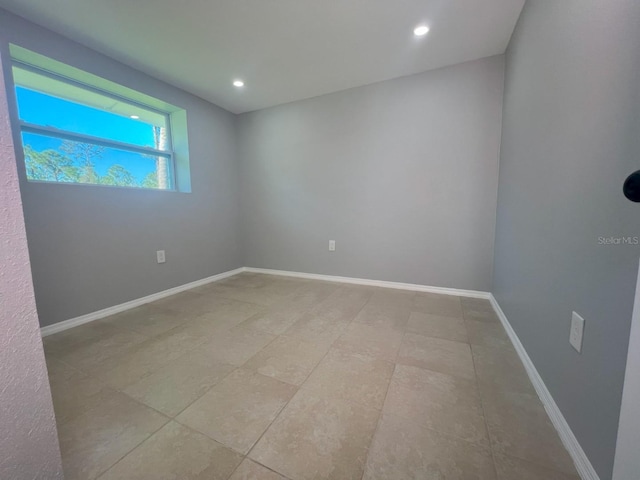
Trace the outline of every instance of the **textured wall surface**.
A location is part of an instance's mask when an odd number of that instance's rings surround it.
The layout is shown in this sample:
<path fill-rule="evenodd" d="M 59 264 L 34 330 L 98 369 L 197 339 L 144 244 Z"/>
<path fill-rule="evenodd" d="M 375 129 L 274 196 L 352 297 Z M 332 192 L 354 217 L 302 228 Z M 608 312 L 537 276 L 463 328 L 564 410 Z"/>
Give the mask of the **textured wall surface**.
<path fill-rule="evenodd" d="M 609 480 L 611 476 L 640 249 L 640 245 L 618 243 L 624 237 L 640 237 L 640 205 L 629 202 L 621 193 L 625 177 L 640 167 L 640 3 L 636 0 L 528 0 L 507 53 L 493 292 L 601 479 Z M 568 343 L 572 310 L 580 313 L 586 321 L 582 354 L 578 354 Z"/>
<path fill-rule="evenodd" d="M 503 57 L 499 56 L 301 101 L 239 116 L 239 153 L 241 161 L 242 225 L 246 265 L 251 266 L 488 291 L 491 287 L 503 82 Z M 337 240 L 336 253 L 328 252 L 328 240 Z"/>
<path fill-rule="evenodd" d="M 34 183 L 26 182 L 22 160 L 19 154 L 18 163 L 37 304 L 41 323 L 47 325 L 105 308 L 242 266 L 238 235 L 238 171 L 235 153 L 235 116 L 207 102 L 145 75 L 0 9 L 0 47 L 6 51 L 7 43 L 11 42 L 185 109 L 188 123 L 192 193 L 181 193 L 107 187 Z M 156 261 L 156 250 L 166 249 L 167 263 L 160 265 Z"/>
<path fill-rule="evenodd" d="M 19 186 L 2 72 L 0 67 L 0 409 L 0 479 L 6 480 L 31 479 L 62 479 L 62 470 L 55 422 L 34 297 Z"/>

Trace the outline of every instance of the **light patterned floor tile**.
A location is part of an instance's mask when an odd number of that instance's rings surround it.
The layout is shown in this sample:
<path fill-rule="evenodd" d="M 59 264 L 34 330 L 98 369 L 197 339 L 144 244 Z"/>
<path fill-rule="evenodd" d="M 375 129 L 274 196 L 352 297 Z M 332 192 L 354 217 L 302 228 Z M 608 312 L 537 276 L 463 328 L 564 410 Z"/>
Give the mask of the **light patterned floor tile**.
<path fill-rule="evenodd" d="M 357 353 L 374 357 L 391 362 L 395 362 L 404 334 L 394 329 L 374 327 L 356 322 L 352 322 L 335 342 L 334 346 L 350 353 Z"/>
<path fill-rule="evenodd" d="M 388 414 L 400 416 L 439 432 L 471 442 L 489 446 L 489 441 L 479 393 L 475 381 L 465 379 L 416 367 L 397 365 L 390 384 L 383 411 Z"/>
<path fill-rule="evenodd" d="M 335 398 L 319 397 L 309 391 L 301 390 L 290 402 L 250 453 L 250 457 L 294 480 L 340 479 L 359 479 L 362 474 L 368 446 L 374 433 L 378 417 L 378 411 Z"/>
<path fill-rule="evenodd" d="M 297 390 L 295 386 L 246 370 L 238 369 L 227 377 L 176 417 L 179 422 L 201 432 L 238 452 L 246 454 L 271 423 L 281 409 Z"/>
<path fill-rule="evenodd" d="M 518 357 L 488 300 L 247 273 L 243 273 L 150 304 L 44 338 L 44 343 L 66 475 L 69 480 L 158 479 L 303 480 L 307 479 L 534 480 L 579 480 L 573 466 L 534 391 Z"/>
<path fill-rule="evenodd" d="M 482 322 L 475 320 L 465 320 L 465 324 L 467 329 L 469 341 L 470 344 L 475 345 L 496 348 L 505 348 L 513 351 L 513 346 L 501 323 L 497 322 Z"/>
<path fill-rule="evenodd" d="M 517 458 L 496 454 L 494 456 L 498 476 L 498 480 L 511 480 L 515 479 L 520 480 L 581 480 L 577 474 L 571 475 L 549 469 Z"/>
<path fill-rule="evenodd" d="M 91 368 L 87 373 L 98 376 L 103 379 L 106 383 L 114 388 L 123 389 L 191 351 L 204 343 L 208 339 L 189 332 L 183 325 L 170 331 L 134 346 L 121 356 L 111 358 Z"/>
<path fill-rule="evenodd" d="M 472 350 L 478 382 L 482 385 L 492 388 L 535 394 L 535 392 L 524 367 L 520 359 L 514 349 L 486 347 L 476 345 L 472 345 Z"/>
<path fill-rule="evenodd" d="M 102 476 L 99 480 L 227 480 L 229 476 L 242 460 L 242 456 L 203 435 L 174 422 L 170 422 L 136 448 Z"/>
<path fill-rule="evenodd" d="M 542 404 L 536 395 L 485 388 L 480 387 L 484 410 L 493 450 L 496 454 L 500 454 L 528 460 L 533 463 L 540 465 L 572 475 L 576 474 L 575 468 L 569 455 L 565 449 Z"/>
<path fill-rule="evenodd" d="M 101 402 L 85 413 L 58 426 L 58 432 L 65 476 L 66 480 L 92 480 L 109 468 L 130 451 L 170 420 L 166 417 L 118 392 L 104 393 Z"/>
<path fill-rule="evenodd" d="M 411 309 L 412 311 L 443 316 L 451 316 L 459 318 L 463 318 L 462 308 L 460 298 L 455 296 L 422 292 L 417 292 L 413 298 Z"/>
<path fill-rule="evenodd" d="M 257 353 L 278 337 L 254 328 L 250 325 L 242 324 L 232 329 L 218 332 L 210 338 L 201 346 L 195 351 L 215 361 L 238 366 L 241 366 Z"/>
<path fill-rule="evenodd" d="M 107 317 L 98 321 L 100 322 L 131 330 L 148 337 L 153 337 L 159 335 L 185 323 L 189 320 L 189 317 L 176 314 L 175 312 L 147 304 L 136 308 L 122 312 L 118 314 Z"/>
<path fill-rule="evenodd" d="M 228 480 L 287 480 L 285 477 L 247 458 L 246 458 Z"/>
<path fill-rule="evenodd" d="M 363 480 L 388 480 L 392 479 L 415 480 L 495 480 L 496 476 L 490 449 L 450 437 L 422 427 L 414 421 L 391 415 L 382 415 L 382 417 L 369 452 Z"/>
<path fill-rule="evenodd" d="M 377 409 L 381 409 L 394 367 L 393 364 L 377 358 L 355 353 L 350 353 L 337 349 L 332 348 L 301 388 L 312 392 L 318 397 L 339 399 L 359 404 L 365 407 Z"/>
<path fill-rule="evenodd" d="M 244 368 L 250 369 L 267 376 L 295 385 L 299 385 L 303 383 L 315 367 L 328 351 L 330 343 L 321 344 L 308 342 L 294 337 L 280 336 L 260 351 L 244 364 Z"/>
<path fill-rule="evenodd" d="M 476 377 L 470 345 L 458 342 L 409 333 L 406 333 L 398 355 L 397 362 L 401 364 L 420 367 L 472 380 Z"/>
<path fill-rule="evenodd" d="M 403 333 L 409 319 L 410 309 L 408 305 L 395 303 L 391 301 L 385 302 L 381 299 L 389 298 L 379 296 L 373 297 L 362 309 L 357 315 L 354 320 L 355 322 L 373 327 L 378 327 L 397 330 Z"/>
<path fill-rule="evenodd" d="M 189 353 L 176 361 L 143 378 L 125 389 L 124 393 L 172 418 L 205 393 L 212 387 L 237 368 L 232 365 L 212 361 L 204 355 L 199 353 Z"/>
<path fill-rule="evenodd" d="M 460 342 L 468 343 L 467 330 L 464 321 L 456 317 L 428 314 L 417 312 L 412 312 L 407 325 L 407 331 L 413 333 Z"/>

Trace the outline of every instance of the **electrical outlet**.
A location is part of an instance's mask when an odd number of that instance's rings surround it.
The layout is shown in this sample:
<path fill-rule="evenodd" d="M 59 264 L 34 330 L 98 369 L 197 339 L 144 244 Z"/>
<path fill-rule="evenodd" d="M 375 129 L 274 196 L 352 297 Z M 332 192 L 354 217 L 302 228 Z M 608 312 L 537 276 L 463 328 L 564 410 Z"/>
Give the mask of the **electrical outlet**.
<path fill-rule="evenodd" d="M 336 244 L 335 240 L 329 240 L 329 251 L 335 251 L 336 249 Z"/>
<path fill-rule="evenodd" d="M 166 262 L 165 251 L 163 250 L 159 250 L 155 253 L 157 253 L 157 263 L 160 264 L 164 263 Z"/>
<path fill-rule="evenodd" d="M 580 354 L 583 340 L 584 327 L 585 321 L 580 315 L 575 312 L 572 312 L 572 316 L 570 334 L 570 343 L 574 348 Z"/>

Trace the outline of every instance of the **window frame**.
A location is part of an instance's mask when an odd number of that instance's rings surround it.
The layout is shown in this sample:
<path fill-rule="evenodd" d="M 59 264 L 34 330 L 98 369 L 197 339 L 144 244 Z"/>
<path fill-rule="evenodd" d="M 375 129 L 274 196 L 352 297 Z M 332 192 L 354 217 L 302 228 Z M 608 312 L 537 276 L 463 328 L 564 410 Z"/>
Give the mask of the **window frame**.
<path fill-rule="evenodd" d="M 165 119 L 167 150 L 162 150 L 128 143 L 52 127 L 48 127 L 23 121 L 20 117 L 19 108 L 19 101 L 17 97 L 17 87 L 31 89 L 13 81 L 13 91 L 15 98 L 17 110 L 17 120 L 24 164 L 24 148 L 23 133 L 29 133 L 121 150 L 134 153 L 166 158 L 168 167 L 170 181 L 168 188 L 148 188 L 140 186 L 127 186 L 105 185 L 97 183 L 63 182 L 36 180 L 26 179 L 31 183 L 41 183 L 63 185 L 79 185 L 134 189 L 149 191 L 170 192 L 177 192 L 179 183 L 175 154 L 173 147 L 172 122 L 172 112 L 165 111 L 89 84 L 26 62 L 11 56 L 11 68 L 16 67 L 57 81 L 66 83 L 76 87 L 126 104 L 162 115 Z M 34 90 L 46 95 L 53 95 L 45 91 Z M 95 108 L 81 102 L 67 101 Z M 97 109 L 109 113 L 107 109 Z"/>

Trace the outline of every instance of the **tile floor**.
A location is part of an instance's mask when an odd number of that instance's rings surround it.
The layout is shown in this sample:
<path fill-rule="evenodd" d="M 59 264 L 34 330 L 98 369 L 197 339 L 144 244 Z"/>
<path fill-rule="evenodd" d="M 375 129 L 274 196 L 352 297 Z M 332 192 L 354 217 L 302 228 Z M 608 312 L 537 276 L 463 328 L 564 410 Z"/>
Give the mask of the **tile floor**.
<path fill-rule="evenodd" d="M 44 342 L 67 480 L 208 479 L 275 479 L 580 480 L 488 301 L 253 274 L 243 274 L 195 289 L 129 311 L 45 338 Z"/>

